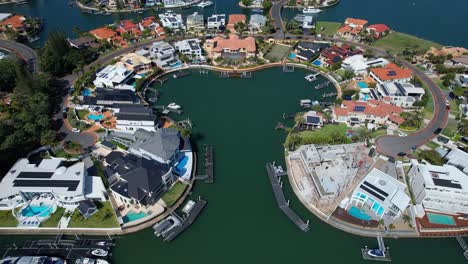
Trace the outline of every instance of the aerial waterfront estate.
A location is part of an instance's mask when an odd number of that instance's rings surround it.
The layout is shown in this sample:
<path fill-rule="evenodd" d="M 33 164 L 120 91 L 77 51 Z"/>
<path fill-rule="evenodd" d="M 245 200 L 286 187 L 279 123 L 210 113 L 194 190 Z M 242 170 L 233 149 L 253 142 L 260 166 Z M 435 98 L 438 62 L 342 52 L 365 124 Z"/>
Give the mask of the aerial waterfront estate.
<path fill-rule="evenodd" d="M 0 233 L 12 235 L 2 241 L 4 257 L 29 256 L 35 247 L 35 255 L 53 255 L 72 263 L 113 263 L 146 262 L 157 257 L 158 261 L 187 262 L 186 254 L 193 255 L 210 247 L 205 262 L 210 263 L 240 250 L 225 262 L 236 263 L 261 257 L 264 262 L 310 261 L 310 253 L 322 263 L 362 263 L 361 259 L 410 263 L 417 259 L 426 263 L 458 263 L 468 254 L 462 237 L 468 234 L 467 197 L 468 120 L 466 49 L 442 45 L 394 31 L 407 29 L 386 19 L 353 12 L 343 18 L 342 6 L 348 9 L 351 4 L 338 1 L 175 1 L 80 1 L 65 3 L 69 20 L 57 15 L 67 32 L 49 32 L 49 25 L 57 23 L 49 15 L 44 19 L 48 38 L 26 45 L 13 42 L 10 35 L 4 33 L 0 42 L 0 158 Z M 22 11 L 26 19 L 39 2 L 8 6 L 7 12 Z M 72 13 L 94 23 L 77 25 L 71 34 L 69 22 L 75 23 Z M 264 254 L 280 242 L 283 248 L 274 254 Z M 326 22 L 321 19 L 340 15 L 342 22 Z M 181 255 L 179 246 L 189 241 L 191 246 Z M 406 9 L 421 10 L 420 3 L 410 3 Z M 455 236 L 463 252 L 455 247 Z M 257 234 L 246 240 L 245 234 Z"/>

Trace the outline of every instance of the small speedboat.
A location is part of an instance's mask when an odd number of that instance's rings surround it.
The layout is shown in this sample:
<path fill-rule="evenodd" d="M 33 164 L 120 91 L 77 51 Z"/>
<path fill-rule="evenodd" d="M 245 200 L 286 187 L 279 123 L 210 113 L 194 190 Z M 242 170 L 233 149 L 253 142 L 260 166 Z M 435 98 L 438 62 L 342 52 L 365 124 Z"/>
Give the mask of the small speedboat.
<path fill-rule="evenodd" d="M 96 243 L 96 245 L 101 246 L 107 246 L 107 242 L 105 241 L 100 241 Z"/>
<path fill-rule="evenodd" d="M 210 6 L 214 4 L 212 1 L 203 1 L 198 4 L 197 5 L 198 7 L 203 8 Z"/>
<path fill-rule="evenodd" d="M 305 14 L 317 14 L 321 12 L 322 12 L 322 10 L 314 8 L 308 7 L 306 8 L 305 8 L 301 11 Z"/>
<path fill-rule="evenodd" d="M 367 254 L 370 256 L 378 258 L 382 258 L 385 257 L 384 251 L 383 251 L 379 249 L 371 249 L 367 251 Z"/>
<path fill-rule="evenodd" d="M 304 22 L 306 16 L 304 15 L 299 14 L 298 16 L 297 14 L 294 18 L 294 20 L 295 20 L 302 23 L 303 22 Z"/>
<path fill-rule="evenodd" d="M 257 13 L 263 13 L 263 11 L 264 10 L 260 9 L 256 8 L 258 9 L 252 9 L 252 12 Z"/>
<path fill-rule="evenodd" d="M 101 249 L 96 249 L 92 251 L 91 250 L 91 254 L 95 256 L 104 257 L 106 257 L 108 255 L 108 251 Z"/>
<path fill-rule="evenodd" d="M 169 104 L 168 107 L 168 108 L 175 109 L 180 109 L 181 107 L 181 106 L 176 104 L 176 103 L 173 102 Z"/>

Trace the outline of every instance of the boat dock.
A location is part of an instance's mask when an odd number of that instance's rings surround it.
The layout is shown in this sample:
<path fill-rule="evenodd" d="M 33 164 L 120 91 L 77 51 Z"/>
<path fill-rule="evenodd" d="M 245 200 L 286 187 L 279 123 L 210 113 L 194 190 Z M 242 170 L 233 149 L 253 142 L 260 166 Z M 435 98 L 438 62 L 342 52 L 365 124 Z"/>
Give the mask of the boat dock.
<path fill-rule="evenodd" d="M 380 256 L 373 256 L 368 254 L 368 252 L 372 249 L 370 249 L 366 246 L 363 248 L 361 248 L 361 251 L 363 259 L 367 260 L 382 261 L 390 262 L 391 260 L 389 248 L 386 248 L 382 237 L 378 236 L 377 238 L 378 244 L 378 250 L 384 255 Z"/>
<path fill-rule="evenodd" d="M 152 106 L 152 108 L 157 110 L 161 110 L 162 113 L 166 115 L 170 113 L 171 112 L 181 115 L 180 114 L 184 113 L 182 112 L 184 111 L 180 109 L 176 109 L 170 108 L 164 105 L 156 105 Z"/>
<path fill-rule="evenodd" d="M 322 83 L 315 85 L 314 89 L 315 88 L 317 90 L 319 90 L 327 87 L 332 83 L 329 81 Z"/>
<path fill-rule="evenodd" d="M 313 73 L 315 74 L 310 74 L 305 77 L 305 78 L 308 82 L 312 82 L 316 80 L 317 80 L 317 76 L 321 75 L 319 74 L 321 73 Z"/>
<path fill-rule="evenodd" d="M 173 78 L 175 79 L 184 77 L 192 75 L 191 74 L 191 72 L 189 71 L 180 71 L 176 72 L 174 75 L 173 73 Z"/>
<path fill-rule="evenodd" d="M 171 241 L 173 240 L 190 226 L 191 226 L 201 212 L 205 207 L 208 202 L 199 198 L 195 203 L 187 214 L 182 218 L 175 213 L 173 213 L 167 218 L 154 225 L 153 228 L 157 234 L 157 236 L 162 236 L 164 241 Z M 174 216 L 177 219 L 171 227 L 170 223 L 168 227 L 165 221 L 170 218 L 174 219 Z"/>
<path fill-rule="evenodd" d="M 103 249 L 109 252 L 114 244 L 112 239 L 108 237 L 101 239 L 94 238 L 92 239 L 82 239 L 78 237 L 71 239 L 62 239 L 62 235 L 58 235 L 55 239 L 30 240 L 25 242 L 24 245 L 20 246 L 13 244 L 7 247 L 0 248 L 0 253 L 3 259 L 8 256 L 14 257 L 19 256 L 54 256 L 69 260 L 75 260 L 87 257 L 93 257 L 91 251 L 98 249 Z M 107 257 L 112 255 L 109 253 Z M 105 257 L 98 257 L 101 258 L 107 258 Z"/>
<path fill-rule="evenodd" d="M 248 71 L 242 72 L 237 72 L 221 71 L 219 75 L 220 78 L 232 78 L 230 77 L 236 78 L 249 79 L 253 77 L 253 76 L 252 72 L 246 72 Z"/>
<path fill-rule="evenodd" d="M 322 94 L 322 98 L 327 98 L 337 96 L 337 93 L 335 92 L 330 92 L 332 93 L 328 93 Z"/>
<path fill-rule="evenodd" d="M 463 251 L 464 256 L 468 261 L 468 247 L 463 237 L 459 236 L 456 236 L 456 239 Z"/>
<path fill-rule="evenodd" d="M 279 167 L 275 167 L 274 163 L 267 163 L 266 166 L 267 173 L 271 183 L 275 198 L 277 202 L 278 206 L 295 225 L 301 230 L 305 232 L 309 231 L 309 222 L 304 222 L 289 206 L 289 201 L 287 201 L 282 190 L 282 182 L 279 181 L 278 177 L 287 175 L 287 172 L 283 171 Z"/>
<path fill-rule="evenodd" d="M 213 147 L 209 145 L 205 145 L 205 166 L 206 174 L 204 175 L 198 175 L 196 176 L 196 180 L 203 180 L 207 183 L 213 183 L 214 181 L 214 164 L 213 157 L 214 159 L 213 151 Z"/>

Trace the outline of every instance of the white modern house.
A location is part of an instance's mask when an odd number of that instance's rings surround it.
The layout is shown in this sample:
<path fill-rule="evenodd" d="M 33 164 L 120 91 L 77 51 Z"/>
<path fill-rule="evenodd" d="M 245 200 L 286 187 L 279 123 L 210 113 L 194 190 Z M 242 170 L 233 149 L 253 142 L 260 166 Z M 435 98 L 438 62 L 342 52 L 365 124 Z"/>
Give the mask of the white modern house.
<path fill-rule="evenodd" d="M 447 165 L 452 165 L 456 167 L 464 172 L 468 174 L 468 153 L 460 149 L 456 148 L 454 148 L 444 157 L 447 161 Z"/>
<path fill-rule="evenodd" d="M 150 48 L 137 51 L 136 53 L 144 56 L 152 60 L 153 63 L 157 66 L 165 70 L 170 69 L 182 64 L 177 55 L 174 47 L 168 43 L 163 41 L 157 41 L 159 42 L 154 42 Z"/>
<path fill-rule="evenodd" d="M 202 51 L 203 51 L 200 45 L 201 41 L 200 40 L 196 38 L 191 38 L 193 39 L 187 39 L 179 41 L 177 41 L 174 45 L 176 50 L 192 59 L 200 61 L 204 61 L 204 56 L 202 55 Z"/>
<path fill-rule="evenodd" d="M 112 107 L 116 121 L 116 129 L 122 132 L 133 133 L 139 129 L 143 129 L 147 131 L 155 131 L 157 127 L 157 116 L 153 112 L 151 108 L 147 108 L 143 105 L 139 104 L 114 104 Z"/>
<path fill-rule="evenodd" d="M 183 29 L 184 27 L 184 23 L 181 14 L 176 14 L 170 11 L 167 11 L 167 12 L 163 14 L 159 14 L 159 17 L 163 27 L 165 27 L 171 29 Z"/>
<path fill-rule="evenodd" d="M 425 209 L 428 210 L 450 214 L 468 214 L 468 176 L 456 167 L 451 165 L 438 166 L 426 164 L 419 164 L 416 160 L 412 160 L 412 166 L 409 172 L 411 188 L 417 204 L 422 204 Z"/>
<path fill-rule="evenodd" d="M 391 82 L 381 83 L 377 84 L 377 90 L 381 100 L 404 108 L 413 107 L 414 103 L 422 99 L 425 92 L 424 88 L 416 87 L 412 83 L 393 81 L 395 82 Z"/>
<path fill-rule="evenodd" d="M 205 29 L 204 18 L 203 14 L 197 13 L 199 12 L 194 12 L 194 13 L 188 16 L 187 15 L 186 27 L 187 31 L 194 31 L 203 30 Z"/>
<path fill-rule="evenodd" d="M 96 74 L 96 78 L 93 82 L 96 87 L 109 88 L 117 88 L 121 87 L 123 88 L 128 87 L 124 84 L 134 76 L 134 71 L 128 70 L 125 66 L 121 65 L 108 65 Z"/>
<path fill-rule="evenodd" d="M 358 55 L 354 55 L 346 58 L 342 63 L 342 67 L 343 69 L 351 71 L 358 75 L 367 75 L 368 71 L 367 70 L 372 67 L 382 67 L 388 64 L 390 62 L 389 61 L 383 58 L 379 58 L 370 60 L 367 60 L 363 55 L 359 54 Z"/>
<path fill-rule="evenodd" d="M 210 29 L 219 29 L 220 26 L 225 26 L 226 24 L 226 15 L 224 14 L 213 14 L 212 16 L 208 17 L 207 22 L 207 28 Z"/>

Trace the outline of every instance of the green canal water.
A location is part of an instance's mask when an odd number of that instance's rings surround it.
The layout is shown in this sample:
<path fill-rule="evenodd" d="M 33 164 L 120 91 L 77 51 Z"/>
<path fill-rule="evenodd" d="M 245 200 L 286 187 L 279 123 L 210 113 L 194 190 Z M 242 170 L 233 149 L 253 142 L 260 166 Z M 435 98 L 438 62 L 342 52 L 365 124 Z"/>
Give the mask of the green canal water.
<path fill-rule="evenodd" d="M 222 79 L 215 72 L 203 77 L 196 72 L 191 76 L 175 80 L 170 75 L 167 84 L 155 86 L 163 92 L 159 105 L 175 102 L 183 107 L 185 115 L 173 117 L 178 120 L 190 118 L 194 124 L 193 139 L 196 148 L 208 144 L 214 145 L 215 161 L 215 184 L 196 183 L 192 200 L 200 195 L 209 201 L 207 207 L 191 227 L 173 242 L 166 243 L 155 237 L 150 229 L 120 238 L 113 252 L 113 263 L 279 263 L 322 263 L 351 264 L 368 263 L 361 259 L 360 248 L 365 245 L 376 246 L 376 240 L 354 236 L 332 228 L 311 215 L 298 201 L 286 182 L 284 186 L 287 198 L 291 200 L 292 207 L 305 219 L 310 219 L 310 231 L 304 234 L 277 208 L 264 165 L 270 161 L 285 163 L 282 144 L 285 138 L 285 132 L 273 130 L 277 123 L 282 120 L 282 114 L 300 111 L 298 100 L 305 98 L 321 100 L 320 93 L 334 91 L 332 86 L 318 92 L 303 77 L 308 73 L 300 69 L 293 73 L 283 73 L 281 69 L 275 68 L 254 73 L 253 79 Z M 391 250 L 393 263 L 464 263 L 463 255 L 455 239 L 400 239 L 385 241 Z"/>

